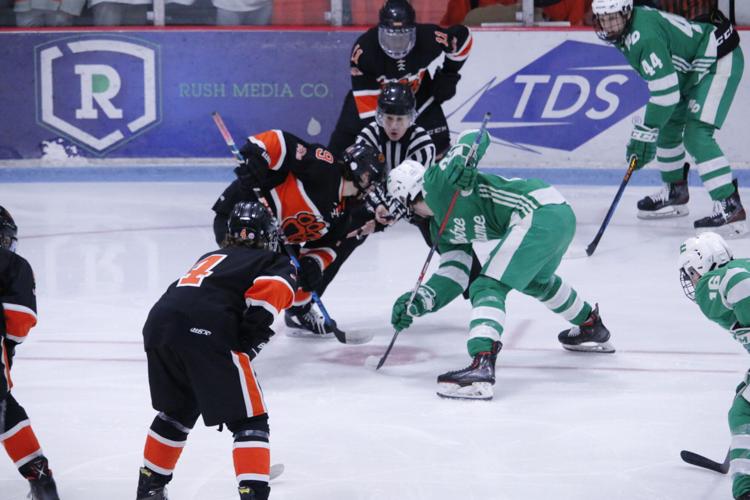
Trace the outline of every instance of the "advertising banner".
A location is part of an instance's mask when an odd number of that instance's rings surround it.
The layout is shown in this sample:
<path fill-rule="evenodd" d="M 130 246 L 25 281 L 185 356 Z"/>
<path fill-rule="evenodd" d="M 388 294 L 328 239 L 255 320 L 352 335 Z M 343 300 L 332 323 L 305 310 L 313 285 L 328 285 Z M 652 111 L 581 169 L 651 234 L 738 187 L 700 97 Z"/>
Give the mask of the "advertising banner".
<path fill-rule="evenodd" d="M 327 143 L 350 85 L 349 53 L 359 31 L 223 31 L 170 30 L 141 32 L 16 32 L 0 34 L 0 56 L 4 70 L 0 75 L 0 165 L 11 160 L 47 159 L 54 153 L 57 159 L 137 160 L 227 159 L 228 153 L 211 119 L 211 112 L 219 111 L 239 144 L 249 134 L 272 128 L 285 129 L 311 142 Z M 598 168 L 622 167 L 633 116 L 641 115 L 649 96 L 647 86 L 616 49 L 598 40 L 593 32 L 577 30 L 500 30 L 475 29 L 473 49 L 461 73 L 457 96 L 443 104 L 452 134 L 477 126 L 486 110 L 493 114 L 489 128 L 495 144 L 484 159 L 487 165 L 511 167 Z M 725 125 L 716 138 L 735 166 L 750 166 L 750 151 L 744 143 L 742 116 L 750 116 L 750 77 L 745 75 Z M 747 30 L 742 32 L 744 50 L 750 52 Z"/>

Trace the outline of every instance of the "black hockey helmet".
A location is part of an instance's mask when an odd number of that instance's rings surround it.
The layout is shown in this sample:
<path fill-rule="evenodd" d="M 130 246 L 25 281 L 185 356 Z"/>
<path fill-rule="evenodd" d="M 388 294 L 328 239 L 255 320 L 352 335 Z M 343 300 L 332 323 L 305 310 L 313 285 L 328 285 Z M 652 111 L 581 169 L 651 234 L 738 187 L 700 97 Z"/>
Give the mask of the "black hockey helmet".
<path fill-rule="evenodd" d="M 370 145 L 363 143 L 355 143 L 347 148 L 342 155 L 340 161 L 343 165 L 343 173 L 344 179 L 353 181 L 358 188 L 363 192 L 373 185 L 382 184 L 385 172 L 385 162 L 384 155 Z"/>
<path fill-rule="evenodd" d="M 409 85 L 398 82 L 388 82 L 382 89 L 377 102 L 377 110 L 376 119 L 378 124 L 382 126 L 382 115 L 386 114 L 403 116 L 409 115 L 412 123 L 416 120 L 416 99 Z"/>
<path fill-rule="evenodd" d="M 255 248 L 277 251 L 279 247 L 279 236 L 275 220 L 271 213 L 260 202 L 239 202 L 234 207 L 228 220 L 227 229 L 227 239 L 228 245 L 243 245 Z"/>
<path fill-rule="evenodd" d="M 17 226 L 9 212 L 4 207 L 0 206 L 0 247 L 15 252 L 17 241 Z"/>
<path fill-rule="evenodd" d="M 413 49 L 416 42 L 416 15 L 414 9 L 407 0 L 387 0 L 379 12 L 378 39 L 382 50 L 390 57 L 394 59 L 402 59 Z"/>

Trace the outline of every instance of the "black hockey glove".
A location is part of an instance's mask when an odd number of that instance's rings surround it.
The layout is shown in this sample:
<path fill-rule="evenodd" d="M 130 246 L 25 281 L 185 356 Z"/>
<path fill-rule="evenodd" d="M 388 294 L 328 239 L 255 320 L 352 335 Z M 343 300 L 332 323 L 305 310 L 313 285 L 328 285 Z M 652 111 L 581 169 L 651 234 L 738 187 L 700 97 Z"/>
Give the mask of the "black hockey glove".
<path fill-rule="evenodd" d="M 248 143 L 242 148 L 241 153 L 244 159 L 234 170 L 235 175 L 237 176 L 244 188 L 249 189 L 256 187 L 260 187 L 267 174 L 268 168 L 268 164 L 263 156 L 261 148 L 254 144 Z"/>
<path fill-rule="evenodd" d="M 304 257 L 300 259 L 300 268 L 298 271 L 298 285 L 305 291 L 310 292 L 314 291 L 322 284 L 323 280 L 322 271 L 317 261 L 309 257 Z"/>
<path fill-rule="evenodd" d="M 9 369 L 12 367 L 13 359 L 15 353 L 15 349 L 17 345 L 17 343 L 13 341 L 6 338 L 4 341 L 4 344 L 6 352 L 9 365 L 8 367 Z"/>
<path fill-rule="evenodd" d="M 432 94 L 437 104 L 440 104 L 452 98 L 456 93 L 457 85 L 462 75 L 456 73 L 444 71 L 441 67 L 436 72 L 433 79 L 433 90 Z"/>

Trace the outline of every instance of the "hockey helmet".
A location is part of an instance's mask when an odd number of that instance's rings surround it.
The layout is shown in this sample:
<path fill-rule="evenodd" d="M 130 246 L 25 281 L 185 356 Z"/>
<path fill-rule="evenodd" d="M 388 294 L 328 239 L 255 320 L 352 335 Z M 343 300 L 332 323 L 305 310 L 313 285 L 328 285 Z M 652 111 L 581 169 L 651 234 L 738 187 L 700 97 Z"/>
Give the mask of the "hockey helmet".
<path fill-rule="evenodd" d="M 370 145 L 359 142 L 348 147 L 344 152 L 341 158 L 341 162 L 343 165 L 343 175 L 345 179 L 354 182 L 358 189 L 363 192 L 368 190 L 372 186 L 382 183 L 385 172 L 385 162 L 384 155 Z"/>
<path fill-rule="evenodd" d="M 425 166 L 414 160 L 406 160 L 390 171 L 388 176 L 387 185 L 387 192 L 400 204 L 407 214 L 412 214 L 412 209 L 411 204 L 423 193 L 424 175 L 426 170 Z"/>
<path fill-rule="evenodd" d="M 390 57 L 397 60 L 405 57 L 414 48 L 416 41 L 416 15 L 414 9 L 407 0 L 387 0 L 379 12 L 378 39 L 380 47 Z"/>
<path fill-rule="evenodd" d="M 688 298 L 695 301 L 695 286 L 700 278 L 707 273 L 730 262 L 733 258 L 732 252 L 723 238 L 715 232 L 705 232 L 688 239 L 681 245 L 679 259 L 680 279 L 683 290 Z"/>
<path fill-rule="evenodd" d="M 594 28 L 598 37 L 603 40 L 615 44 L 622 43 L 632 20 L 633 10 L 633 0 L 593 0 L 592 4 L 592 8 Z"/>
<path fill-rule="evenodd" d="M 0 247 L 15 253 L 17 242 L 17 226 L 9 212 L 4 207 L 0 206 Z"/>
<path fill-rule="evenodd" d="M 383 126 L 384 119 L 384 115 L 410 116 L 410 123 L 414 123 L 416 116 L 416 99 L 409 85 L 398 82 L 389 82 L 384 85 L 378 98 L 376 120 L 379 126 Z"/>
<path fill-rule="evenodd" d="M 234 207 L 228 220 L 227 229 L 227 235 L 229 243 L 274 251 L 279 250 L 279 238 L 277 226 L 274 218 L 267 208 L 258 202 L 239 202 Z"/>

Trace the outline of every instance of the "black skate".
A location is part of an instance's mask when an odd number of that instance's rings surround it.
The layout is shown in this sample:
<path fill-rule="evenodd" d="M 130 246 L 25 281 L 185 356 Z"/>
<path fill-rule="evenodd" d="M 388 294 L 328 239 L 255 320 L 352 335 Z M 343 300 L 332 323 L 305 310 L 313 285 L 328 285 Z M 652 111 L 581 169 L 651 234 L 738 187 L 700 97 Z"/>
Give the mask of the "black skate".
<path fill-rule="evenodd" d="M 55 482 L 50 471 L 46 457 L 40 456 L 18 469 L 24 477 L 29 481 L 30 487 L 30 492 L 28 496 L 29 500 L 59 500 Z"/>
<path fill-rule="evenodd" d="M 690 214 L 687 205 L 689 199 L 689 195 L 687 179 L 687 175 L 689 164 L 686 163 L 683 168 L 683 180 L 669 184 L 665 184 L 659 192 L 645 197 L 637 202 L 637 206 L 638 210 L 637 217 L 643 219 L 649 219 L 668 218 L 684 216 Z"/>
<path fill-rule="evenodd" d="M 139 479 L 137 491 L 137 500 L 168 500 L 167 494 L 166 485 L 171 479 L 171 475 L 168 476 L 157 473 L 145 467 L 141 467 L 139 473 Z"/>
<path fill-rule="evenodd" d="M 615 348 L 609 341 L 610 337 L 610 333 L 601 320 L 597 304 L 585 322 L 579 326 L 575 326 L 558 334 L 558 339 L 564 348 L 571 351 L 605 353 L 615 353 Z"/>
<path fill-rule="evenodd" d="M 705 231 L 714 231 L 727 238 L 739 237 L 747 232 L 746 221 L 746 213 L 741 203 L 736 179 L 734 179 L 733 184 L 735 188 L 735 192 L 723 200 L 715 201 L 714 206 L 713 214 L 704 218 L 694 221 L 694 227 L 698 233 Z"/>
<path fill-rule="evenodd" d="M 269 496 L 270 490 L 267 486 L 255 489 L 248 486 L 239 486 L 238 491 L 240 496 L 240 500 L 267 500 Z"/>
<path fill-rule="evenodd" d="M 311 307 L 295 307 L 285 312 L 285 322 L 288 328 L 287 335 L 294 337 L 316 338 L 325 339 L 334 337 L 335 324 L 326 325 L 325 318 L 318 310 Z"/>
<path fill-rule="evenodd" d="M 495 365 L 497 356 L 502 347 L 501 341 L 494 341 L 490 351 L 481 352 L 474 356 L 472 363 L 464 369 L 445 373 L 438 376 L 437 380 L 439 387 L 437 393 L 440 397 L 454 399 L 492 400 L 494 394 L 493 387 L 495 380 Z"/>

